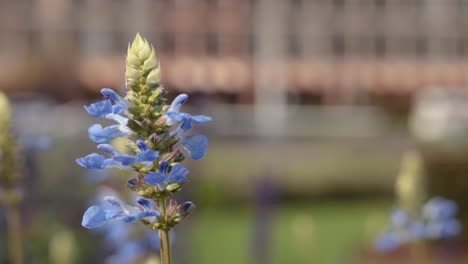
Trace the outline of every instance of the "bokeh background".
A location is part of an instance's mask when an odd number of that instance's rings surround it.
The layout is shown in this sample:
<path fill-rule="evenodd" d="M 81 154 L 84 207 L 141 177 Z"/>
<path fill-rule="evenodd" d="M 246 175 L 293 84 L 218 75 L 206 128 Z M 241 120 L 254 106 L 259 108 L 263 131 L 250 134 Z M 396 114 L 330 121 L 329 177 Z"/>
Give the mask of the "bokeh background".
<path fill-rule="evenodd" d="M 124 65 L 127 46 L 138 31 L 155 45 L 162 68 L 164 84 L 172 98 L 180 92 L 191 95 L 187 111 L 212 115 L 215 121 L 201 128 L 210 139 L 209 153 L 203 161 L 189 163 L 191 180 L 178 198 L 193 200 L 199 207 L 190 219 L 176 228 L 174 252 L 177 263 L 367 263 L 375 237 L 385 226 L 388 213 L 394 202 L 395 180 L 400 170 L 400 159 L 407 150 L 419 151 L 425 163 L 430 195 L 442 195 L 457 201 L 461 208 L 461 220 L 468 217 L 463 210 L 468 204 L 468 62 L 468 0 L 463 0 L 48 0 L 0 1 L 0 88 L 13 102 L 16 134 L 25 141 L 50 140 L 47 148 L 26 150 L 24 184 L 26 200 L 22 208 L 27 263 L 57 263 L 56 250 L 70 255 L 69 263 L 102 263 L 108 252 L 101 233 L 86 230 L 80 226 L 82 214 L 97 194 L 97 186 L 110 186 L 124 193 L 125 174 L 106 179 L 101 173 L 87 171 L 75 164 L 75 159 L 95 150 L 85 131 L 95 121 L 86 115 L 82 105 L 99 99 L 99 89 L 106 87 L 124 91 Z M 0 245 L 5 245 L 5 222 L 0 212 Z M 0 247 L 0 263 L 7 263 L 5 247 Z"/>

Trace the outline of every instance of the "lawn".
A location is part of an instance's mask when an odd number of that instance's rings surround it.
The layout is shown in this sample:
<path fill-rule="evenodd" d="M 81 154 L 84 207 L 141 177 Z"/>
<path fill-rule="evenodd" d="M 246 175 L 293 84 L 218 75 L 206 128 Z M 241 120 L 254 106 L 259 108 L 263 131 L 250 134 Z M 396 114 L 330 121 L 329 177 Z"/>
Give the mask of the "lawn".
<path fill-rule="evenodd" d="M 317 204 L 288 205 L 277 208 L 273 221 L 269 250 L 270 254 L 268 263 L 276 264 L 289 263 L 352 263 L 350 258 L 356 250 L 365 245 L 374 232 L 385 225 L 385 217 L 389 208 L 389 203 L 370 201 L 360 202 L 328 202 Z M 221 263 L 225 264 L 256 263 L 252 258 L 253 244 L 254 213 L 252 209 L 244 208 L 226 208 L 222 209 L 199 210 L 192 218 L 192 230 L 189 236 L 190 243 L 189 258 L 191 263 Z M 176 263 L 185 263 L 184 260 Z"/>

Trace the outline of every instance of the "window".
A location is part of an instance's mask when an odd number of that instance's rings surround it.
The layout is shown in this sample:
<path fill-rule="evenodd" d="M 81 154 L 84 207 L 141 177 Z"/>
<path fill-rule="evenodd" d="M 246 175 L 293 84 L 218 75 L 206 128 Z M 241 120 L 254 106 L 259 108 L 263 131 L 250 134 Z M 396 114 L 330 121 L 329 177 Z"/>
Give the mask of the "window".
<path fill-rule="evenodd" d="M 375 55 L 378 57 L 383 57 L 387 54 L 388 50 L 386 39 L 384 36 L 380 35 L 379 35 L 375 37 L 374 45 L 375 51 Z"/>
<path fill-rule="evenodd" d="M 419 56 L 423 57 L 427 55 L 428 51 L 428 39 L 423 36 L 418 36 L 416 39 L 415 47 L 417 56 Z"/>
<path fill-rule="evenodd" d="M 159 46 L 160 44 L 159 50 L 160 48 L 161 52 L 168 54 L 170 54 L 174 53 L 175 49 L 175 38 L 174 33 L 170 32 L 162 32 L 160 35 Z"/>
<path fill-rule="evenodd" d="M 343 35 L 335 35 L 334 37 L 333 35 L 331 42 L 332 40 L 331 47 L 332 45 L 333 55 L 339 57 L 340 57 L 344 56 L 345 52 L 345 40 Z"/>
<path fill-rule="evenodd" d="M 206 53 L 210 55 L 213 55 L 218 54 L 219 50 L 219 44 L 217 36 L 217 34 L 212 32 L 208 32 L 207 34 L 206 32 L 205 41 Z"/>
<path fill-rule="evenodd" d="M 288 39 L 288 52 L 289 56 L 294 57 L 300 57 L 302 54 L 301 40 L 299 34 L 295 33 L 297 34 L 291 34 Z"/>

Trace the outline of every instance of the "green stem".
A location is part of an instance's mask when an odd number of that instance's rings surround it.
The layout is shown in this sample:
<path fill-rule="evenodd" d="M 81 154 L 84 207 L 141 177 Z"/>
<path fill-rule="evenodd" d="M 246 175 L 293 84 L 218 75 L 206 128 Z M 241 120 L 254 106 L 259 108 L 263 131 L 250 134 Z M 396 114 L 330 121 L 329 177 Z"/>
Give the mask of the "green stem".
<path fill-rule="evenodd" d="M 160 243 L 160 250 L 161 260 L 161 264 L 170 264 L 172 263 L 171 254 L 170 242 L 169 231 L 167 230 L 161 230 L 159 231 Z"/>
<path fill-rule="evenodd" d="M 169 231 L 169 230 L 164 229 L 160 229 L 159 231 L 160 245 L 160 250 L 161 264 L 170 264 L 172 263 L 170 242 Z M 166 199 L 161 199 L 159 202 L 159 207 L 161 212 L 165 219 L 166 219 Z"/>
<path fill-rule="evenodd" d="M 16 206 L 12 206 L 8 209 L 7 218 L 8 224 L 8 228 L 9 246 L 10 260 L 12 264 L 22 264 L 23 260 L 21 242 L 21 226 L 20 219 L 19 210 Z"/>

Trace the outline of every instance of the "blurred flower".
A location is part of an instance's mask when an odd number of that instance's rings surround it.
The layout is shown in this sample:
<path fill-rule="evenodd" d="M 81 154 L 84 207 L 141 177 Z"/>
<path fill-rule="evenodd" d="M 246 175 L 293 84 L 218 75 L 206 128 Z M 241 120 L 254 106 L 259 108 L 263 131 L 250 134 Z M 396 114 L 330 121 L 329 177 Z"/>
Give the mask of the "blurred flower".
<path fill-rule="evenodd" d="M 406 243 L 419 240 L 433 240 L 453 238 L 459 234 L 461 230 L 461 223 L 455 218 L 457 211 L 457 205 L 453 201 L 443 198 L 437 197 L 430 200 L 424 205 L 420 214 L 410 214 L 404 210 L 400 209 L 394 209 L 391 215 L 390 228 L 376 239 L 375 248 L 380 251 L 385 252 L 390 251 Z"/>
<path fill-rule="evenodd" d="M 448 220 L 452 218 L 457 214 L 458 208 L 455 202 L 444 198 L 439 197 L 435 197 L 425 204 L 423 208 L 423 215 L 427 218 L 435 221 L 439 221 Z"/>

